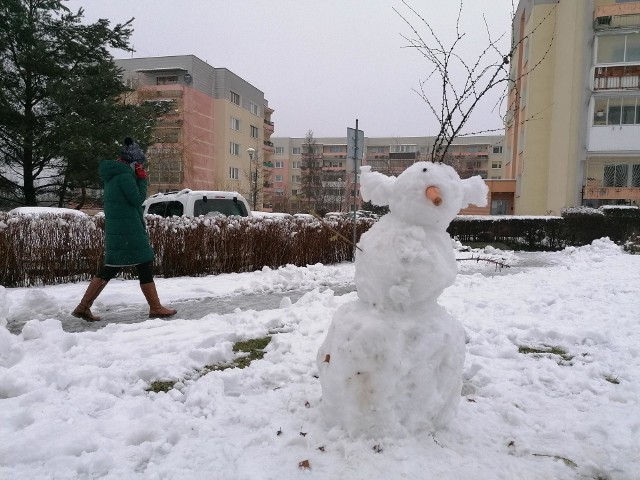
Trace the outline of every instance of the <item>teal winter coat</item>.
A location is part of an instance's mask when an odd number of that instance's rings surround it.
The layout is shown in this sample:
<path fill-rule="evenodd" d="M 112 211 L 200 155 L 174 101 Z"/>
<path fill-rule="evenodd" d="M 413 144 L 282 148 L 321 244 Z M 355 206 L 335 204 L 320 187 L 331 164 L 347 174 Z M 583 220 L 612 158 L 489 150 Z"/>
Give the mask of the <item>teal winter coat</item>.
<path fill-rule="evenodd" d="M 105 244 L 105 265 L 116 266 L 122 266 L 135 265 L 147 262 L 154 258 L 154 252 L 151 248 L 144 218 L 142 203 L 146 197 L 148 180 L 137 178 L 131 166 L 116 160 L 102 160 L 99 165 L 99 173 L 104 183 Z"/>

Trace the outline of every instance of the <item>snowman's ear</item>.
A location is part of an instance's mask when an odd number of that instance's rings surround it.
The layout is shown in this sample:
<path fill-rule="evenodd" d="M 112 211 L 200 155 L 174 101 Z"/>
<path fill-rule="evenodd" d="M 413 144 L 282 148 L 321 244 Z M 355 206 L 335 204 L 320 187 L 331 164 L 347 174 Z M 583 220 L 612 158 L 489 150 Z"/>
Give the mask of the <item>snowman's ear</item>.
<path fill-rule="evenodd" d="M 471 204 L 481 207 L 488 205 L 488 198 L 489 188 L 480 176 L 475 176 L 462 180 L 464 188 L 463 208 Z"/>
<path fill-rule="evenodd" d="M 361 196 L 364 201 L 371 201 L 374 205 L 383 206 L 388 205 L 392 190 L 396 180 L 396 177 L 390 177 L 377 172 L 371 172 L 371 166 L 362 166 L 360 169 L 361 175 L 360 184 Z"/>

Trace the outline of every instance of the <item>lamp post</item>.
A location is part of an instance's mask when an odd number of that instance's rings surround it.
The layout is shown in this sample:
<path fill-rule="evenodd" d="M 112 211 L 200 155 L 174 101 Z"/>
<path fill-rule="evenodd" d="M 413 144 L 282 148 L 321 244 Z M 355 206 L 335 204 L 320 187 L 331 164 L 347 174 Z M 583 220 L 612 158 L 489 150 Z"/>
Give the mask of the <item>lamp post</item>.
<path fill-rule="evenodd" d="M 253 168 L 254 162 L 254 157 L 256 150 L 250 147 L 246 150 L 249 156 L 250 163 L 249 164 L 249 196 L 251 203 L 252 210 L 256 210 L 257 190 L 257 165 L 255 173 Z M 257 164 L 257 158 L 255 163 Z"/>

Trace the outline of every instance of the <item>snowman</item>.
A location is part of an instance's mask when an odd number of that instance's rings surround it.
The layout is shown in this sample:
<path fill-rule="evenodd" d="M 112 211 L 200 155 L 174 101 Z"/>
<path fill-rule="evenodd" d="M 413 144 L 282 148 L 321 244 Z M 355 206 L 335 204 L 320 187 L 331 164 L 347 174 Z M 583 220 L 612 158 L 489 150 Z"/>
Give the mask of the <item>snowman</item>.
<path fill-rule="evenodd" d="M 454 415 L 461 396 L 462 372 L 465 354 L 465 336 L 463 326 L 436 302 L 442 292 L 455 281 L 457 266 L 452 241 L 446 229 L 458 212 L 470 204 L 486 206 L 488 188 L 479 176 L 462 180 L 452 167 L 440 163 L 417 162 L 395 178 L 371 171 L 370 166 L 361 166 L 361 193 L 363 199 L 377 205 L 388 205 L 390 212 L 361 236 L 355 261 L 355 277 L 358 299 L 342 306 L 336 311 L 326 337 L 318 352 L 317 361 L 322 392 L 322 414 L 328 425 L 343 427 L 349 435 L 376 438 L 411 435 L 420 432 L 433 432 L 447 423 Z"/>

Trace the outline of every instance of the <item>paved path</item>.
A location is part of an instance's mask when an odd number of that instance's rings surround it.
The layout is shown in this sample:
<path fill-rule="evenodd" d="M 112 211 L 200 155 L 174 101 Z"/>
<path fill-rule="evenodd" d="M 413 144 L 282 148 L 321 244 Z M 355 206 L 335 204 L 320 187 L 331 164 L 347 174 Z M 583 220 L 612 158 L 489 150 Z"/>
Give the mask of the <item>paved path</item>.
<path fill-rule="evenodd" d="M 263 310 L 279 308 L 282 298 L 289 297 L 294 303 L 311 289 L 273 293 L 244 294 L 225 297 L 209 298 L 172 303 L 170 306 L 179 310 L 178 319 L 197 320 L 211 313 L 225 314 L 233 312 L 237 308 L 244 310 Z M 129 306 L 125 305 L 119 305 L 109 309 L 101 309 L 98 313 L 105 320 L 89 323 L 69 315 L 62 318 L 63 329 L 68 332 L 96 331 L 111 323 L 135 323 L 142 322 L 148 319 L 148 312 L 144 305 Z M 509 268 L 487 268 L 487 264 L 480 264 L 479 268 L 484 276 L 516 274 L 527 269 L 553 265 L 555 256 L 547 254 L 543 256 L 536 253 L 518 253 L 518 263 Z M 7 325 L 8 330 L 15 334 L 19 334 L 27 319 L 17 319 Z M 351 285 L 330 287 L 336 295 L 343 295 L 350 292 L 355 291 L 355 285 Z M 465 269 L 460 275 L 478 273 L 473 269 Z"/>

